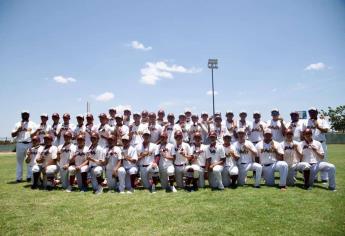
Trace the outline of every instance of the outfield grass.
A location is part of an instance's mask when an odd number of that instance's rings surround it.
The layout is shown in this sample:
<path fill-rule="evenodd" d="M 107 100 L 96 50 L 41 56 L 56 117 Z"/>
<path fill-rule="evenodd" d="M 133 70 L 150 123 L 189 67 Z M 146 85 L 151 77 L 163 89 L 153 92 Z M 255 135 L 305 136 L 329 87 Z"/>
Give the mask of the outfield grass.
<path fill-rule="evenodd" d="M 175 235 L 179 234 L 190 235 L 202 234 L 207 235 L 345 235 L 345 145 L 329 145 L 330 162 L 336 164 L 337 172 L 336 180 L 338 192 L 329 192 L 323 184 L 316 184 L 312 191 L 307 191 L 297 187 L 289 187 L 285 193 L 276 188 L 263 187 L 259 189 L 255 189 L 250 186 L 241 187 L 235 190 L 227 189 L 222 192 L 207 189 L 192 193 L 182 192 L 168 194 L 161 190 L 156 194 L 151 194 L 144 190 L 138 191 L 131 195 L 123 195 L 111 193 L 95 196 L 90 192 L 83 194 L 79 192 L 67 193 L 60 191 L 31 190 L 27 183 L 14 184 L 15 168 L 15 158 L 14 154 L 0 155 L 0 235 L 30 235 L 38 233 L 46 235 L 76 234 L 81 235 L 109 234 L 116 235 Z M 249 184 L 254 180 L 249 179 Z"/>

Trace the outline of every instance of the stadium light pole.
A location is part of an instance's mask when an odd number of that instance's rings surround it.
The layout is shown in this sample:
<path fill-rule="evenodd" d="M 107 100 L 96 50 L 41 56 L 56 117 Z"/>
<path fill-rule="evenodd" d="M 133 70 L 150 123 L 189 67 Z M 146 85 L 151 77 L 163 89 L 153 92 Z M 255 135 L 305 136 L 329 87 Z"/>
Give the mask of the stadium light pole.
<path fill-rule="evenodd" d="M 213 69 L 218 69 L 218 59 L 209 59 L 208 62 L 208 68 L 211 69 L 212 73 L 212 93 L 213 109 L 213 118 L 215 114 L 215 107 L 214 90 L 214 82 L 213 73 Z"/>

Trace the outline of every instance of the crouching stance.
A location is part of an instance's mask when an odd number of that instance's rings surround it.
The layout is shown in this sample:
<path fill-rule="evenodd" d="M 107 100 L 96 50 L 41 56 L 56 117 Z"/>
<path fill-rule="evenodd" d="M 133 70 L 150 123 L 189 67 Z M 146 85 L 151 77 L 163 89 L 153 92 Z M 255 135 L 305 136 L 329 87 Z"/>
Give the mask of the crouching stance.
<path fill-rule="evenodd" d="M 31 172 L 34 166 L 37 165 L 36 159 L 38 158 L 38 150 L 40 147 L 40 137 L 36 135 L 31 138 L 33 143 L 32 145 L 33 146 L 29 148 L 27 152 L 25 162 L 29 165 L 30 171 Z M 36 184 L 33 177 L 32 181 L 33 181 L 31 188 L 35 190 L 38 186 L 38 180 L 36 180 Z"/>
<path fill-rule="evenodd" d="M 325 161 L 324 160 L 324 153 L 321 142 L 317 141 L 312 138 L 312 130 L 307 128 L 304 132 L 304 137 L 305 141 L 301 142 L 302 152 L 303 157 L 302 158 L 303 163 L 306 170 L 310 169 L 310 173 L 309 180 L 305 180 L 306 189 L 313 186 L 314 180 L 317 175 L 319 171 L 324 171 L 328 173 L 329 183 L 329 190 L 335 191 L 336 187 L 335 178 L 336 169 L 334 165 Z M 304 178 L 308 177 L 306 173 Z"/>
<path fill-rule="evenodd" d="M 227 132 L 227 133 L 224 134 L 223 139 L 224 142 L 223 146 L 226 159 L 225 160 L 224 168 L 222 172 L 222 178 L 223 184 L 225 187 L 229 187 L 236 188 L 237 186 L 237 181 L 239 173 L 239 170 L 237 164 L 237 160 L 239 159 L 239 155 L 234 154 L 236 149 L 235 149 L 234 145 L 231 145 L 231 134 Z"/>
<path fill-rule="evenodd" d="M 199 172 L 198 174 L 193 176 L 195 181 L 199 182 L 198 183 L 197 187 L 194 186 L 194 188 L 201 187 L 201 188 L 205 187 L 205 180 L 206 160 L 206 154 L 205 150 L 209 147 L 208 146 L 201 143 L 202 141 L 202 135 L 200 132 L 196 132 L 195 134 L 194 132 L 194 142 L 191 146 L 191 152 L 193 156 L 193 158 L 191 162 L 193 170 L 193 174 L 195 174 L 194 170 L 195 171 Z"/>
<path fill-rule="evenodd" d="M 153 143 L 150 142 L 150 131 L 146 129 L 143 132 L 143 142 L 138 144 L 136 147 L 139 162 L 140 168 L 140 175 L 143 186 L 148 189 L 153 193 L 155 193 L 156 189 L 155 189 L 157 184 L 159 180 L 159 171 L 158 164 L 157 164 L 159 160 L 159 150 L 157 145 Z"/>
<path fill-rule="evenodd" d="M 280 144 L 272 139 L 272 131 L 269 129 L 265 129 L 264 134 L 264 140 L 259 142 L 256 147 L 260 161 L 263 167 L 263 176 L 265 180 L 266 185 L 271 186 L 275 185 L 275 178 L 274 173 L 279 172 L 280 177 L 279 188 L 282 190 L 286 190 L 286 182 L 288 170 L 288 165 L 283 159 L 284 152 L 283 151 Z"/>
<path fill-rule="evenodd" d="M 123 166 L 126 172 L 125 181 L 125 186 L 128 191 L 127 193 L 133 193 L 137 176 L 138 171 L 137 164 L 138 158 L 136 150 L 134 147 L 130 146 L 130 140 L 128 135 L 124 135 L 122 138 L 122 142 L 123 146 L 121 152 L 122 150 L 123 162 Z"/>
<path fill-rule="evenodd" d="M 66 191 L 69 192 L 71 191 L 74 184 L 75 178 L 76 176 L 79 189 L 83 192 L 87 191 L 88 184 L 87 181 L 87 176 L 89 168 L 88 164 L 88 160 L 86 159 L 86 155 L 88 151 L 88 149 L 85 145 L 85 139 L 84 135 L 78 135 L 77 138 L 77 145 L 75 153 L 70 160 L 68 169 L 69 173 L 70 184 L 67 189 Z"/>
<path fill-rule="evenodd" d="M 174 145 L 170 143 L 167 143 L 168 137 L 169 136 L 167 132 L 163 132 L 160 137 L 161 138 L 161 142 L 158 148 L 159 148 L 160 158 L 159 165 L 160 175 L 161 185 L 164 190 L 165 188 L 167 192 L 177 192 L 177 191 L 174 185 L 175 171 L 174 164 L 173 164 L 175 157 L 175 152 Z"/>
<path fill-rule="evenodd" d="M 104 181 L 103 176 L 103 168 L 105 156 L 104 149 L 100 146 L 98 145 L 99 137 L 98 133 L 94 132 L 92 132 L 90 137 L 91 141 L 91 145 L 88 150 L 87 155 L 86 157 L 89 162 L 89 168 L 90 170 L 92 187 L 95 194 L 101 194 L 103 191 L 102 182 Z"/>
<path fill-rule="evenodd" d="M 34 165 L 32 169 L 34 182 L 33 184 L 33 188 L 36 188 L 41 174 L 43 175 L 43 187 L 44 187 L 50 190 L 51 189 L 56 186 L 55 185 L 55 178 L 58 171 L 57 158 L 57 148 L 56 146 L 52 146 L 53 138 L 50 134 L 46 134 L 44 137 L 44 145 L 39 148 L 38 151 L 38 156 L 36 160 L 37 165 Z"/>
<path fill-rule="evenodd" d="M 122 195 L 124 193 L 125 185 L 125 175 L 126 173 L 124 168 L 123 167 L 123 157 L 121 153 L 121 149 L 119 147 L 115 146 L 116 144 L 116 139 L 117 139 L 115 135 L 110 135 L 108 138 L 108 146 L 105 150 L 105 158 L 106 172 L 107 182 L 109 190 L 119 191 Z"/>

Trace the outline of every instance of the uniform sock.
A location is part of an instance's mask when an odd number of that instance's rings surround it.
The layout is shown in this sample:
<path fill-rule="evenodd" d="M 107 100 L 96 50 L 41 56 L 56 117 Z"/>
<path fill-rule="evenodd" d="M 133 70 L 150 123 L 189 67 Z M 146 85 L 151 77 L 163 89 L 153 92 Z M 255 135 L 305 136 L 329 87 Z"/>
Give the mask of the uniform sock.
<path fill-rule="evenodd" d="M 198 190 L 198 178 L 193 178 L 192 182 L 193 186 L 193 187 L 195 191 Z"/>
<path fill-rule="evenodd" d="M 232 186 L 236 186 L 237 184 L 238 175 L 232 175 L 231 178 L 231 184 Z"/>
<path fill-rule="evenodd" d="M 33 173 L 33 186 L 37 186 L 38 184 L 39 177 L 40 173 Z"/>
<path fill-rule="evenodd" d="M 157 185 L 159 181 L 159 177 L 155 176 L 151 178 L 153 179 L 152 180 L 153 184 Z"/>
<path fill-rule="evenodd" d="M 87 183 L 87 174 L 88 173 L 84 172 L 82 174 L 81 172 L 82 184 L 83 188 L 87 188 L 88 184 Z"/>
<path fill-rule="evenodd" d="M 135 175 L 130 175 L 130 179 L 131 185 L 132 188 L 136 188 L 135 187 L 136 173 Z"/>
<path fill-rule="evenodd" d="M 105 180 L 101 177 L 103 176 L 100 176 L 96 178 L 97 180 L 97 182 L 99 185 Z"/>
<path fill-rule="evenodd" d="M 304 170 L 303 173 L 304 179 L 304 183 L 305 187 L 309 187 L 310 174 L 310 170 Z"/>
<path fill-rule="evenodd" d="M 71 188 L 74 184 L 75 176 L 73 175 L 72 177 L 71 175 L 69 179 L 70 183 Z"/>
<path fill-rule="evenodd" d="M 168 177 L 169 179 L 170 186 L 173 186 L 174 184 L 174 176 L 170 176 Z"/>

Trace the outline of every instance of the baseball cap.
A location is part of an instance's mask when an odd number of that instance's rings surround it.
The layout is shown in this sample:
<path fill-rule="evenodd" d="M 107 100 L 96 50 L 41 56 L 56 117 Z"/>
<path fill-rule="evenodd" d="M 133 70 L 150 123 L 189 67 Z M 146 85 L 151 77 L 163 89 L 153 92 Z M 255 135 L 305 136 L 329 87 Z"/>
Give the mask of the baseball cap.
<path fill-rule="evenodd" d="M 143 135 L 148 134 L 150 135 L 151 134 L 149 130 L 148 129 L 144 129 L 143 131 Z"/>
<path fill-rule="evenodd" d="M 129 140 L 129 135 L 126 134 L 122 136 L 122 140 Z"/>
<path fill-rule="evenodd" d="M 87 113 L 86 117 L 89 118 L 87 117 L 93 118 L 93 115 L 91 113 Z"/>
<path fill-rule="evenodd" d="M 182 113 L 178 116 L 181 117 L 185 117 L 187 116 L 183 113 Z"/>
<path fill-rule="evenodd" d="M 204 111 L 202 113 L 201 111 L 201 116 L 208 115 L 208 113 Z"/>
<path fill-rule="evenodd" d="M 179 130 L 175 132 L 174 137 L 183 136 L 182 132 Z"/>
<path fill-rule="evenodd" d="M 129 108 L 125 108 L 124 111 L 128 111 L 131 112 L 131 109 Z"/>
<path fill-rule="evenodd" d="M 196 114 L 192 114 L 191 118 L 192 117 L 198 118 L 198 115 Z"/>
<path fill-rule="evenodd" d="M 79 114 L 75 117 L 78 118 L 83 118 L 85 117 L 81 114 Z"/>
<path fill-rule="evenodd" d="M 296 111 L 293 111 L 289 114 L 291 115 L 295 115 L 293 114 L 298 115 L 300 114 Z"/>
<path fill-rule="evenodd" d="M 141 114 L 140 113 L 136 111 L 137 112 L 133 112 L 133 116 L 141 116 Z"/>
<path fill-rule="evenodd" d="M 225 132 L 225 135 L 224 133 L 223 138 L 226 137 L 231 137 L 231 134 L 229 132 Z"/>
<path fill-rule="evenodd" d="M 245 110 L 241 110 L 239 114 L 239 115 L 243 114 L 247 114 L 247 112 Z"/>
<path fill-rule="evenodd" d="M 122 119 L 123 118 L 120 114 L 116 114 L 115 117 L 116 118 L 121 118 Z"/>
<path fill-rule="evenodd" d="M 264 134 L 272 134 L 272 133 L 271 129 L 265 129 L 264 132 Z"/>
<path fill-rule="evenodd" d="M 253 115 L 258 114 L 256 115 L 260 115 L 262 114 L 258 111 L 254 111 L 253 114 Z"/>
<path fill-rule="evenodd" d="M 72 133 L 69 131 L 68 131 L 64 133 L 64 137 L 67 136 L 72 137 Z"/>
<path fill-rule="evenodd" d="M 279 115 L 279 110 L 276 108 L 275 108 L 271 110 L 271 115 Z"/>
<path fill-rule="evenodd" d="M 317 111 L 317 108 L 315 107 L 311 107 L 307 110 L 310 111 Z"/>
<path fill-rule="evenodd" d="M 170 113 L 166 116 L 169 117 L 175 117 L 173 113 Z"/>
<path fill-rule="evenodd" d="M 227 112 L 226 110 L 226 115 L 232 114 L 233 115 L 234 114 L 233 111 L 229 110 Z"/>
<path fill-rule="evenodd" d="M 58 113 L 54 113 L 53 112 L 52 117 L 60 117 Z"/>
<path fill-rule="evenodd" d="M 21 114 L 29 114 L 31 113 L 27 110 L 22 110 Z"/>
<path fill-rule="evenodd" d="M 70 118 L 70 114 L 69 113 L 65 113 L 64 115 L 63 113 L 63 117 Z"/>
<path fill-rule="evenodd" d="M 243 128 L 239 128 L 237 131 L 237 133 L 245 133 L 245 129 Z"/>
<path fill-rule="evenodd" d="M 109 107 L 109 111 L 116 111 L 116 108 L 115 107 L 111 107 L 110 109 Z"/>
<path fill-rule="evenodd" d="M 53 138 L 51 134 L 45 134 L 44 137 L 44 139 L 48 139 L 53 140 Z"/>
<path fill-rule="evenodd" d="M 44 117 L 48 118 L 48 114 L 46 113 L 42 113 L 40 116 L 40 117 Z"/>
<path fill-rule="evenodd" d="M 104 113 L 100 113 L 99 115 L 100 119 L 102 117 L 103 118 L 107 118 L 107 115 Z"/>
<path fill-rule="evenodd" d="M 211 136 L 217 137 L 217 135 L 215 131 L 211 131 L 209 134 L 209 137 L 213 137 Z"/>

